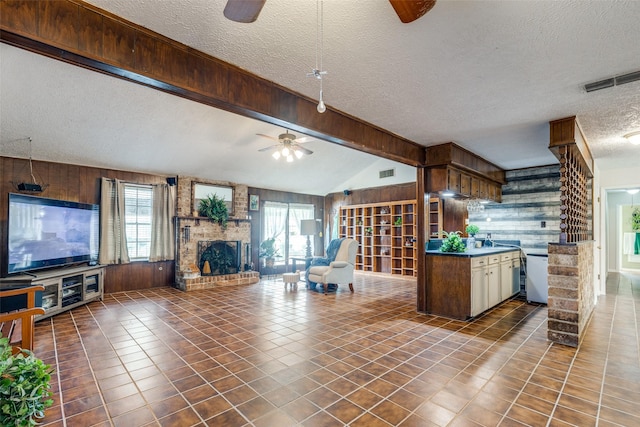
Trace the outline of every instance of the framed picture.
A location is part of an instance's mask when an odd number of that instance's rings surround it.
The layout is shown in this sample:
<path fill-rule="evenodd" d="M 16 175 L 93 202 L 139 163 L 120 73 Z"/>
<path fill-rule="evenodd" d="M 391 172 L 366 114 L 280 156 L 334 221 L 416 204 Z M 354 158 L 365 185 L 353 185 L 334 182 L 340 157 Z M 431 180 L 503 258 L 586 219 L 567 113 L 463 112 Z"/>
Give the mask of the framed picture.
<path fill-rule="evenodd" d="M 249 195 L 249 210 L 252 211 L 258 211 L 259 209 L 259 196 L 257 195 Z"/>

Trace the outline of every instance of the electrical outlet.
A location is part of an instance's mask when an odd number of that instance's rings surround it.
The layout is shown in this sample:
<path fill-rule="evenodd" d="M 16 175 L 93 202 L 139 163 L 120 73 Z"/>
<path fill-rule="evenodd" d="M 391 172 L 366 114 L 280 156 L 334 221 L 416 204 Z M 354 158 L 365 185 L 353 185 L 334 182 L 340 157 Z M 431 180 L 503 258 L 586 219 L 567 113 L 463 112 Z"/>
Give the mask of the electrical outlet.
<path fill-rule="evenodd" d="M 541 228 L 546 228 L 546 221 L 541 221 Z"/>

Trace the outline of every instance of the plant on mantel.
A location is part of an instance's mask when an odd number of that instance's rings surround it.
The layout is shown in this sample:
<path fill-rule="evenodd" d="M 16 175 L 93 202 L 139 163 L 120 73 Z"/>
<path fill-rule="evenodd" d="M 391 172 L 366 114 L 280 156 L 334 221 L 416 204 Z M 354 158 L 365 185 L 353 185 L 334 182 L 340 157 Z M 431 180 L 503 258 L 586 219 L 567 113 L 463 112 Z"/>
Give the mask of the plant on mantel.
<path fill-rule="evenodd" d="M 200 201 L 199 208 L 199 215 L 207 217 L 220 225 L 223 229 L 226 228 L 229 217 L 228 210 L 223 198 L 219 198 L 214 194 L 208 196 Z"/>

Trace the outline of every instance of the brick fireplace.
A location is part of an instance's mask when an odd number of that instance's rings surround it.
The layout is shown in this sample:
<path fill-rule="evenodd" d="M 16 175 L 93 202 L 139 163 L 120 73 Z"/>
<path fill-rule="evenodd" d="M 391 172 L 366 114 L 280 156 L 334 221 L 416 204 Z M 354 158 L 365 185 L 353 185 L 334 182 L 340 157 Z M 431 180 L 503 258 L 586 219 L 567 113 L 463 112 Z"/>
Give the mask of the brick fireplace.
<path fill-rule="evenodd" d="M 221 286 L 251 284 L 259 282 L 259 273 L 255 271 L 244 271 L 244 265 L 250 265 L 248 246 L 250 246 L 251 226 L 248 214 L 248 186 L 218 181 L 204 181 L 196 178 L 180 176 L 177 181 L 177 215 L 175 223 L 177 253 L 175 282 L 178 288 L 185 291 L 207 289 Z M 233 213 L 225 229 L 207 218 L 194 216 L 192 184 L 195 182 L 234 187 Z M 203 272 L 203 252 L 208 254 L 204 257 L 208 259 L 210 272 Z M 232 263 L 234 268 L 220 267 Z M 217 257 L 225 257 L 222 263 Z M 233 261 L 228 260 L 232 255 Z"/>

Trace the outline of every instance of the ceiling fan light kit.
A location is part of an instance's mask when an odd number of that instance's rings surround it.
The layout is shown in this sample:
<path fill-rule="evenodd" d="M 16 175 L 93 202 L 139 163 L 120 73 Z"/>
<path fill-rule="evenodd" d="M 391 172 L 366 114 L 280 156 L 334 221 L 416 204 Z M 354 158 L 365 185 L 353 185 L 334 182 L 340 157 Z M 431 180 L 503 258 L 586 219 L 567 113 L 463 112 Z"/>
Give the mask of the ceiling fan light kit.
<path fill-rule="evenodd" d="M 271 155 L 275 160 L 279 160 L 282 156 L 288 162 L 292 162 L 296 159 L 301 159 L 305 153 L 308 155 L 313 154 L 313 151 L 299 145 L 309 140 L 308 137 L 298 138 L 287 130 L 276 138 L 268 135 L 258 134 L 260 136 L 277 141 L 278 144 L 258 150 L 259 151 L 269 151 L 274 150 Z"/>
<path fill-rule="evenodd" d="M 635 131 L 624 135 L 624 138 L 628 140 L 631 144 L 636 145 L 640 145 L 640 129 L 639 131 Z"/>

